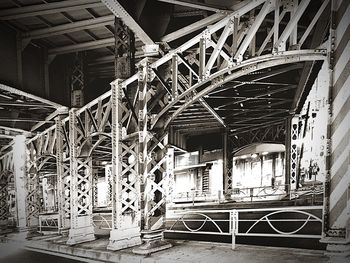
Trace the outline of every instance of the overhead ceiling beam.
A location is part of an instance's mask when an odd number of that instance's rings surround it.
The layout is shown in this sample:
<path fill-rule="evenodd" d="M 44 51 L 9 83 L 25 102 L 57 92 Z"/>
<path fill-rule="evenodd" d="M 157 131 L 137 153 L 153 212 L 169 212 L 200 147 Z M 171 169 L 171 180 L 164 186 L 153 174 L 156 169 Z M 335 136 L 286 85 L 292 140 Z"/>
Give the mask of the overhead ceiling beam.
<path fill-rule="evenodd" d="M 243 96 L 243 98 L 238 100 L 229 102 L 225 104 L 219 106 L 216 108 L 220 109 L 225 107 L 231 105 L 239 104 L 247 101 L 259 99 L 260 98 L 269 99 L 269 97 L 265 98 L 265 96 L 271 95 L 282 92 L 292 89 L 294 89 L 298 86 L 295 85 L 291 85 L 289 86 L 276 89 L 268 90 L 254 96 L 254 98 L 250 98 L 249 96 Z M 288 101 L 288 99 L 285 99 L 285 101 Z"/>
<path fill-rule="evenodd" d="M 16 101 L 6 100 L 1 100 L 0 98 L 0 106 L 11 106 L 22 107 L 26 108 L 29 107 L 46 108 L 50 107 L 50 106 L 42 104 L 43 103 L 31 102 Z"/>
<path fill-rule="evenodd" d="M 12 121 L 19 122 L 39 122 L 42 121 L 38 119 L 36 120 L 32 118 L 12 118 L 0 117 L 0 121 L 3 122 L 14 122 Z M 49 121 L 49 123 L 53 123 L 53 121 Z"/>
<path fill-rule="evenodd" d="M 147 34 L 132 17 L 120 4 L 117 0 L 101 0 L 114 15 L 122 19 L 126 26 L 128 26 L 130 30 L 132 30 L 139 39 L 146 45 L 156 45 L 153 41 Z"/>
<path fill-rule="evenodd" d="M 207 17 L 190 25 L 187 26 L 173 32 L 162 37 L 161 40 L 162 41 L 166 42 L 170 42 L 196 31 L 213 23 L 221 19 L 226 16 L 223 14 L 214 14 L 212 15 Z"/>
<path fill-rule="evenodd" d="M 40 29 L 29 31 L 22 34 L 22 40 L 37 39 L 44 38 L 63 34 L 70 33 L 87 29 L 90 29 L 114 24 L 114 14 L 106 16 L 74 22 L 56 26 Z"/>
<path fill-rule="evenodd" d="M 0 134 L 0 139 L 14 139 L 16 135 L 10 135 Z"/>
<path fill-rule="evenodd" d="M 112 38 L 107 38 L 99 40 L 92 41 L 75 44 L 64 46 L 49 49 L 48 52 L 49 55 L 54 55 L 70 53 L 74 52 L 78 52 L 84 50 L 88 50 L 101 48 L 109 46 L 113 46 L 115 44 L 115 40 L 114 37 L 110 37 Z"/>
<path fill-rule="evenodd" d="M 243 128 L 233 129 L 229 130 L 231 131 L 231 135 L 230 136 L 240 135 L 240 134 L 264 128 L 265 127 L 269 127 L 273 125 L 280 124 L 286 123 L 285 122 L 285 118 L 281 118 L 281 119 L 271 122 L 261 124 L 257 124 L 247 125 L 247 126 Z"/>
<path fill-rule="evenodd" d="M 199 103 L 216 119 L 219 123 L 225 127 L 226 127 L 226 125 L 224 121 L 215 111 L 202 97 L 200 100 L 199 98 Z"/>
<path fill-rule="evenodd" d="M 65 0 L 67 1 L 62 1 L 50 3 L 41 4 L 26 6 L 0 10 L 0 20 L 9 20 L 22 18 L 35 16 L 42 15 L 46 15 L 55 13 L 64 12 L 89 8 L 94 8 L 104 6 L 99 0 Z"/>
<path fill-rule="evenodd" d="M 177 0 L 159 0 L 157 1 L 173 4 L 179 5 L 183 6 L 188 7 L 210 11 L 218 13 L 228 14 L 232 12 L 233 11 L 229 10 L 221 9 L 211 5 L 200 3 L 191 1 Z"/>
<path fill-rule="evenodd" d="M 250 84 L 253 82 L 258 81 L 265 79 L 270 78 L 277 75 L 283 74 L 290 71 L 298 69 L 303 68 L 303 64 L 297 63 L 299 64 L 293 64 L 282 68 L 271 70 L 270 72 L 262 73 L 264 74 L 253 75 L 252 79 L 249 80 Z M 219 89 L 215 90 L 208 95 L 219 93 L 228 89 L 231 89 L 239 87 L 245 85 L 244 81 L 243 83 L 238 84 L 233 86 L 227 87 L 224 86 L 222 89 Z"/>
<path fill-rule="evenodd" d="M 55 108 L 60 108 L 64 107 L 64 106 L 54 102 L 48 100 L 34 95 L 28 93 L 14 88 L 8 86 L 3 84 L 0 84 L 0 91 L 2 90 L 16 95 L 25 97 L 51 106 Z"/>
<path fill-rule="evenodd" d="M 45 120 L 41 121 L 35 125 L 31 128 L 31 132 L 35 131 L 36 130 L 40 127 L 52 120 L 57 116 L 60 115 L 64 114 L 68 114 L 68 108 L 59 108 L 61 109 L 57 109 L 57 110 L 46 117 Z"/>
<path fill-rule="evenodd" d="M 114 62 L 115 58 L 115 56 L 113 55 L 109 55 L 105 56 L 99 57 L 89 62 L 88 63 L 89 66 L 91 66 L 103 64 L 110 63 Z M 144 52 L 141 50 L 136 50 L 135 54 L 135 58 L 141 58 L 145 56 Z M 114 68 L 113 69 L 114 71 Z"/>
<path fill-rule="evenodd" d="M 4 126 L 0 126 L 0 130 L 5 130 L 10 132 L 14 132 L 18 134 L 29 133 L 28 131 L 21 129 L 10 127 Z"/>

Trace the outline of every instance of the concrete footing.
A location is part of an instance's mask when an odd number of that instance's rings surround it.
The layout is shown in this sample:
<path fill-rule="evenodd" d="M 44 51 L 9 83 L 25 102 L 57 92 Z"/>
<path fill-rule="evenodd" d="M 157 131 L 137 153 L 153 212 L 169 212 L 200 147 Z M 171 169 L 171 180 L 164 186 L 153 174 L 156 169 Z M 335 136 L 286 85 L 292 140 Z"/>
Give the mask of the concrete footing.
<path fill-rule="evenodd" d="M 141 245 L 142 243 L 140 235 L 140 229 L 138 226 L 137 228 L 121 229 L 114 229 L 110 232 L 110 236 L 109 243 L 107 247 L 108 250 L 110 250 L 114 251 L 135 246 Z"/>
<path fill-rule="evenodd" d="M 141 255 L 146 255 L 170 248 L 172 247 L 172 244 L 164 240 L 163 239 L 163 230 L 161 229 L 159 230 L 143 231 L 143 237 L 142 239 L 145 243 L 138 247 L 133 249 L 133 253 Z"/>
<path fill-rule="evenodd" d="M 10 258 L 4 256 L 11 253 L 15 254 L 20 252 L 23 248 L 27 250 L 78 260 L 80 262 L 102 262 L 153 263 L 175 263 L 179 262 L 194 263 L 209 263 L 213 262 L 228 263 L 243 263 L 241 262 L 256 263 L 287 262 L 294 263 L 326 263 L 330 259 L 324 255 L 324 251 L 287 248 L 278 248 L 255 246 L 237 245 L 235 250 L 231 250 L 231 245 L 227 244 L 207 242 L 172 240 L 173 247 L 150 255 L 139 255 L 132 253 L 132 249 L 128 248 L 118 251 L 111 251 L 106 249 L 109 242 L 108 238 L 102 238 L 73 246 L 67 246 L 67 237 L 57 236 L 38 236 L 29 241 L 24 241 L 23 243 L 13 242 L 16 234 L 13 233 L 8 235 L 4 244 L 0 244 L 0 262 L 12 262 Z M 20 262 L 27 262 L 25 259 Z"/>
<path fill-rule="evenodd" d="M 328 237 L 326 237 L 321 240 L 322 243 L 327 243 L 327 246 L 325 254 L 326 255 L 330 258 L 330 262 L 333 263 L 341 263 L 350 262 L 350 241 L 344 238 Z"/>
<path fill-rule="evenodd" d="M 94 229 L 94 227 L 92 226 L 86 226 L 88 227 L 74 228 L 70 229 L 69 232 L 68 238 L 67 245 L 73 245 L 77 244 L 91 241 L 95 240 Z"/>

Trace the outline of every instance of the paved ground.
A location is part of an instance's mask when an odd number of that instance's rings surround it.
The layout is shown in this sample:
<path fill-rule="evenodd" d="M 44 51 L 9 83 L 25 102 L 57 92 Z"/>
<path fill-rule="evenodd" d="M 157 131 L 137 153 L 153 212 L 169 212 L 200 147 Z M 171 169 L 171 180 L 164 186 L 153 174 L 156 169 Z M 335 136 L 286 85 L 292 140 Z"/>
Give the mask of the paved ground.
<path fill-rule="evenodd" d="M 214 243 L 203 243 L 184 241 L 185 242 L 178 243 L 170 250 L 159 252 L 153 255 L 154 262 L 196 262 L 204 263 L 208 262 L 224 263 L 228 262 L 233 263 L 263 263 L 286 262 L 290 263 L 295 262 L 320 263 L 327 262 L 328 258 L 323 255 L 323 251 L 314 251 L 298 249 L 261 247 L 255 246 L 237 245 L 236 249 L 232 251 L 231 246 Z"/>
<path fill-rule="evenodd" d="M 77 263 L 82 261 L 71 260 L 71 259 L 60 257 L 26 250 L 18 244 L 14 243 L 0 243 L 0 263 Z"/>
<path fill-rule="evenodd" d="M 149 263 L 153 262 L 166 263 L 173 263 L 177 262 L 188 263 L 242 263 L 277 263 L 281 262 L 285 263 L 326 263 L 329 259 L 323 255 L 323 251 L 308 250 L 302 249 L 280 248 L 239 245 L 233 251 L 229 245 L 215 243 L 192 241 L 176 241 L 171 249 L 158 252 L 148 256 L 135 255 L 128 249 L 117 252 L 110 252 L 109 262 L 142 262 Z M 87 243 L 83 245 L 75 246 L 75 249 L 86 249 L 90 253 L 83 258 L 77 258 L 72 254 L 65 254 L 66 258 L 61 258 L 54 252 L 50 255 L 24 250 L 23 245 L 11 242 L 7 243 L 0 243 L 0 263 L 42 263 L 46 262 L 53 263 L 58 263 L 95 262 L 90 256 L 102 252 L 101 247 L 104 241 L 100 239 L 98 244 L 91 243 Z"/>

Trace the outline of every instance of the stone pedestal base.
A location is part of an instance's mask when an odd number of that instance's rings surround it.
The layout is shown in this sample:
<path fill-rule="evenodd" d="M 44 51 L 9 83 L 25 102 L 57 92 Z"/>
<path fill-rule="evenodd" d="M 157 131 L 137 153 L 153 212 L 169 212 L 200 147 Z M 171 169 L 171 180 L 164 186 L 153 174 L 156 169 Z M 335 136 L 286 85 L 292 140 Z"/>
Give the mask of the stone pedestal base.
<path fill-rule="evenodd" d="M 94 229 L 94 227 L 92 226 L 86 226 L 88 227 L 73 228 L 69 230 L 67 245 L 73 245 L 86 242 L 95 240 Z"/>
<path fill-rule="evenodd" d="M 172 244 L 162 239 L 163 237 L 163 230 L 154 230 L 152 231 L 143 231 L 143 238 L 144 244 L 134 249 L 133 248 L 133 253 L 142 255 L 146 255 L 170 248 L 172 247 Z"/>
<path fill-rule="evenodd" d="M 330 260 L 331 263 L 341 263 L 350 262 L 350 241 L 348 241 L 344 238 L 343 238 L 326 237 L 321 240 L 322 243 L 327 243 L 327 247 L 326 250 L 325 255 L 329 256 Z"/>
<path fill-rule="evenodd" d="M 69 228 L 60 228 L 59 230 L 59 234 L 63 236 L 68 236 L 69 234 Z"/>
<path fill-rule="evenodd" d="M 131 247 L 139 245 L 142 243 L 140 235 L 140 230 L 139 226 L 134 228 L 122 229 L 114 229 L 110 232 L 110 236 L 109 243 L 107 247 L 108 250 L 113 250 L 113 251 Z"/>
<path fill-rule="evenodd" d="M 8 228 L 8 221 L 6 220 L 0 220 L 0 235 L 5 234 L 12 232 L 12 230 Z"/>

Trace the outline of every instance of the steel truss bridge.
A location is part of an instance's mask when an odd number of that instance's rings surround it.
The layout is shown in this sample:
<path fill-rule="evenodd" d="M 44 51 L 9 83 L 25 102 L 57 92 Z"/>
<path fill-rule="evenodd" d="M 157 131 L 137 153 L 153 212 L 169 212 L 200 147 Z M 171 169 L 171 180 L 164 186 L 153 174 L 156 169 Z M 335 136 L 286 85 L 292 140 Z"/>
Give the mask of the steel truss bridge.
<path fill-rule="evenodd" d="M 331 57 L 332 50 L 329 35 L 329 23 L 325 23 L 324 14 L 329 14 L 331 1 L 258 0 L 241 2 L 224 12 L 220 10 L 200 21 L 165 36 L 159 52 L 157 46 L 127 13 L 123 12 L 123 8 L 116 0 L 101 0 L 114 15 L 120 17 L 143 43 L 145 57 L 137 63 L 137 73 L 127 78 L 113 80 L 110 90 L 82 107 L 69 109 L 69 114 L 54 114 L 54 124 L 32 137 L 18 136 L 1 157 L 1 209 L 0 220 L 7 220 L 10 211 L 6 208 L 7 184 L 6 174 L 15 174 L 18 209 L 19 226 L 31 228 L 38 226 L 43 207 L 41 203 L 43 178 L 57 190 L 57 206 L 53 208 L 57 216 L 57 225 L 59 232 L 69 231 L 68 245 L 94 240 L 93 211 L 95 204 L 97 170 L 102 167 L 102 162 L 107 161 L 112 164 L 109 182 L 109 194 L 112 222 L 108 249 L 116 250 L 141 244 L 141 233 L 144 240 L 152 240 L 165 226 L 166 203 L 171 202 L 174 180 L 174 133 L 186 134 L 191 130 L 205 129 L 224 130 L 228 135 L 227 140 L 236 147 L 258 141 L 284 140 L 285 124 L 299 108 L 312 77 L 325 60 Z M 230 168 L 225 175 L 225 190 L 228 194 L 232 190 Z M 200 31 L 192 37 L 172 49 L 171 41 L 181 41 L 187 34 Z M 282 82 L 279 78 L 284 74 L 296 77 L 300 74 L 298 81 Z M 51 56 L 59 55 L 65 48 L 51 49 Z M 291 171 L 290 185 L 296 185 L 296 174 Z M 308 8 L 313 8 L 312 18 L 305 18 Z M 0 15 L 12 17 L 5 9 Z M 27 37 L 35 38 L 32 31 Z M 151 56 L 155 51 L 159 56 Z"/>

